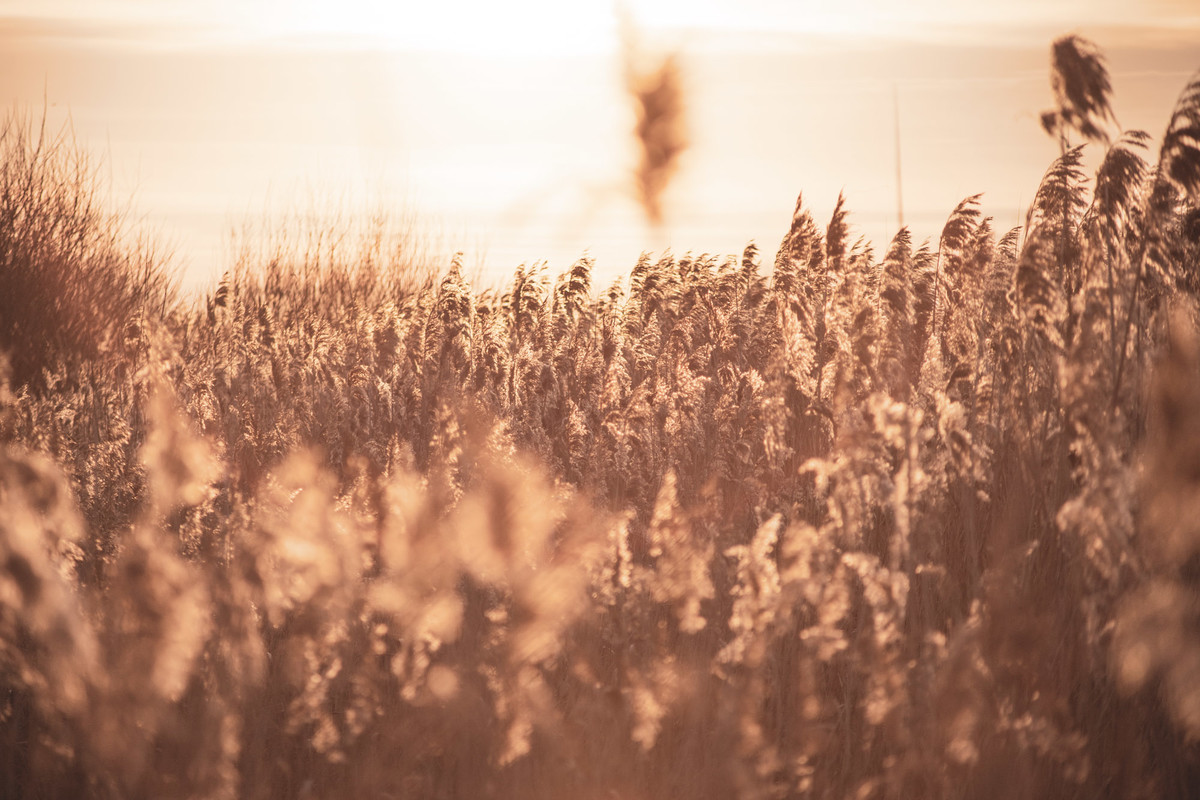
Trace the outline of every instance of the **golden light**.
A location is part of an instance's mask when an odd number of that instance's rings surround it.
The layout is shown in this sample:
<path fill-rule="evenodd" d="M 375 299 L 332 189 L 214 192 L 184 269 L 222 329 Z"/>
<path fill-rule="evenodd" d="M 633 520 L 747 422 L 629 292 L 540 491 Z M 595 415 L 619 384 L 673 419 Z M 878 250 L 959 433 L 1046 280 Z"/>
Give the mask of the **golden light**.
<path fill-rule="evenodd" d="M 614 42 L 615 28 L 612 3 L 599 0 L 564 3 L 553 0 L 516 0 L 500 3 L 471 0 L 445 0 L 435 3 L 388 2 L 384 0 L 346 0 L 334 3 L 323 0 L 302 0 L 285 3 L 268 0 L 243 6 L 249 18 L 244 20 L 250 31 L 272 38 L 321 38 L 404 51 L 452 52 L 476 56 L 515 55 L 553 55 L 606 50 Z"/>

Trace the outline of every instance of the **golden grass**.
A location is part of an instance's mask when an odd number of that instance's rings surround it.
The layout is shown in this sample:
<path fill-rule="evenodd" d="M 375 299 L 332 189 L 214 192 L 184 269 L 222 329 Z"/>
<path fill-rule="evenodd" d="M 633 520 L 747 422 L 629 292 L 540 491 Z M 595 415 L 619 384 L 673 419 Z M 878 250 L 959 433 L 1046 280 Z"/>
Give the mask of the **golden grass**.
<path fill-rule="evenodd" d="M 800 202 L 768 275 L 751 246 L 741 259 L 643 257 L 624 286 L 594 293 L 587 259 L 554 282 L 522 268 L 502 293 L 474 292 L 456 262 L 439 281 L 413 280 L 396 252 L 392 272 L 363 271 L 354 257 L 278 258 L 233 270 L 201 304 L 143 308 L 120 348 L 40 351 L 36 368 L 0 369 L 0 795 L 8 797 L 552 797 L 1055 797 L 1188 797 L 1200 788 L 1200 541 L 1195 506 L 1200 400 L 1197 296 L 1200 78 L 1184 92 L 1156 166 L 1142 159 L 1143 134 L 1116 139 L 1090 193 L 1071 149 L 1047 173 L 1026 230 L 999 235 L 971 197 L 953 212 L 935 250 L 900 230 L 882 258 L 853 240 L 842 202 L 824 233 Z M 13 260 L 0 262 L 0 292 L 23 274 Z M 0 219 L 0 235 L 21 243 L 28 229 Z M 67 277 L 87 262 L 61 261 Z"/>

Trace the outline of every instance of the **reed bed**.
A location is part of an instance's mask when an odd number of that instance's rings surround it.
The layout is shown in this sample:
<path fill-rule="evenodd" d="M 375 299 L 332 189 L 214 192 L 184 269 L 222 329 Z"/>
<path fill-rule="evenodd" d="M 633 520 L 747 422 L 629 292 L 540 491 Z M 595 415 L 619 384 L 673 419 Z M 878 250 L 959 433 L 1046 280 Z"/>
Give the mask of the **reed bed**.
<path fill-rule="evenodd" d="M 902 229 L 881 254 L 859 238 L 843 201 L 823 227 L 800 201 L 769 267 L 753 245 L 739 258 L 643 255 L 623 282 L 596 288 L 586 257 L 556 278 L 522 266 L 502 291 L 474 291 L 457 261 L 437 279 L 416 280 L 402 253 L 382 253 L 374 268 L 304 249 L 233 269 L 200 303 L 166 302 L 155 272 L 112 268 L 101 239 L 37 229 L 29 206 L 79 183 L 47 183 L 48 193 L 14 194 L 25 162 L 5 158 L 0 193 L 0 293 L 11 306 L 36 257 L 56 265 L 65 287 L 94 268 L 141 279 L 107 291 L 121 306 L 76 302 L 0 313 L 0 344 L 10 353 L 0 377 L 0 795 L 8 797 L 866 798 L 1189 797 L 1200 791 L 1200 294 L 1200 75 L 1186 86 L 1156 155 L 1140 131 L 1113 137 L 1093 178 L 1066 136 L 1097 116 L 1063 102 L 1048 126 L 1065 146 L 1044 177 L 1023 230 L 998 230 L 973 196 L 953 210 L 938 241 L 918 244 Z M 65 318 L 91 332 L 31 350 L 31 323 L 56 331 Z M 30 152 L 9 128 L 6 152 Z"/>

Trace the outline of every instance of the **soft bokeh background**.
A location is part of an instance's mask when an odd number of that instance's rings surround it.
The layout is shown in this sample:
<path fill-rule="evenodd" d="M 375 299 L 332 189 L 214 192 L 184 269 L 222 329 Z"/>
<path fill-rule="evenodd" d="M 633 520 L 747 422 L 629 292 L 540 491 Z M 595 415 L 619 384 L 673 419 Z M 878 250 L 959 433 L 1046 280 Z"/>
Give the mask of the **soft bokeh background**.
<path fill-rule="evenodd" d="M 173 247 L 187 286 L 207 286 L 232 262 L 231 232 L 254 220 L 283 214 L 385 208 L 416 220 L 425 238 L 446 250 L 461 249 L 486 280 L 500 281 L 519 263 L 547 260 L 555 272 L 588 250 L 596 258 L 599 281 L 628 271 L 641 250 L 737 252 L 751 239 L 773 253 L 799 191 L 818 215 L 826 215 L 844 190 L 857 232 L 881 244 L 898 228 L 897 132 L 904 216 L 918 239 L 934 235 L 959 199 L 982 190 L 984 209 L 1003 227 L 1016 224 L 1058 146 L 1040 130 L 1039 113 L 1050 106 L 1049 46 L 1054 37 L 1073 31 L 1092 38 L 1108 56 L 1119 123 L 1161 135 L 1179 91 L 1200 62 L 1200 4 L 1192 0 L 997 3 L 774 0 L 612 3 L 607 0 L 470 2 L 91 0 L 9 0 L 0 3 L 0 101 L 39 115 L 45 101 L 51 128 L 69 119 L 78 142 L 101 157 L 115 196 Z M 645 54 L 679 53 L 687 95 L 688 149 L 668 194 L 664 229 L 649 228 L 632 193 L 634 117 L 622 83 L 622 19 L 632 21 Z"/>

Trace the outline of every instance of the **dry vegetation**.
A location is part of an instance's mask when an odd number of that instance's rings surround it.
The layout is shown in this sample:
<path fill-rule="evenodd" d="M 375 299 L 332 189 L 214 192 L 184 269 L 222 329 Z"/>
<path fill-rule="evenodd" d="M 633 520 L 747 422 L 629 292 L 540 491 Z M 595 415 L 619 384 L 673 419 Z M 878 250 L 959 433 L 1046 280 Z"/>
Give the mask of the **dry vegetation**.
<path fill-rule="evenodd" d="M 1092 181 L 1065 136 L 1095 118 L 1064 95 L 1050 124 L 1065 150 L 1045 175 L 1024 230 L 996 231 L 971 197 L 953 211 L 937 243 L 917 246 L 903 229 L 880 257 L 851 236 L 842 204 L 823 231 L 800 203 L 769 271 L 751 246 L 739 261 L 689 256 L 639 260 L 626 283 L 594 292 L 587 259 L 556 280 L 521 268 L 503 293 L 473 292 L 456 264 L 440 281 L 419 282 L 386 250 L 371 270 L 319 247 L 233 270 L 198 307 L 168 302 L 138 258 L 118 257 L 108 218 L 80 216 L 73 173 L 42 169 L 20 127 L 6 129 L 0 191 L 0 340 L 12 364 L 0 383 L 0 794 L 7 797 L 134 798 L 1183 797 L 1200 788 L 1200 212 L 1200 76 L 1186 87 L 1155 160 L 1136 131 L 1115 139 Z M 93 270 L 130 282 L 92 283 Z"/>

